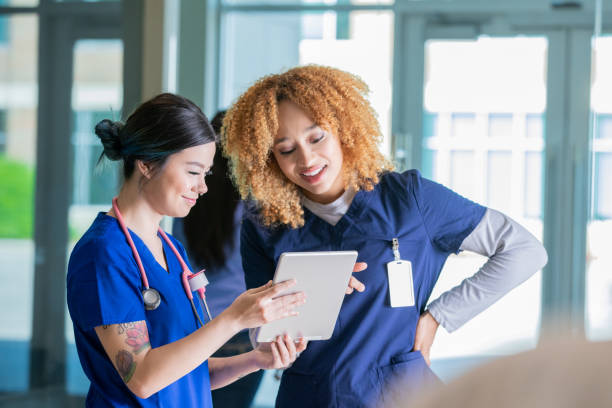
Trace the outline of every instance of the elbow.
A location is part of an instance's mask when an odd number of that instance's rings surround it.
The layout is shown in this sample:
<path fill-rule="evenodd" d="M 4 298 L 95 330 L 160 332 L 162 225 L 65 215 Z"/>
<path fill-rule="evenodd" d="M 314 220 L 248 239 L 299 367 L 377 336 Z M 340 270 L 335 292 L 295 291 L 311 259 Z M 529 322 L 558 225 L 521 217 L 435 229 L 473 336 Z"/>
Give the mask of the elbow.
<path fill-rule="evenodd" d="M 531 272 L 530 275 L 534 274 L 538 271 L 544 268 L 548 261 L 548 255 L 546 250 L 540 242 L 534 238 L 530 244 L 528 250 L 525 254 L 526 263 L 525 266 L 529 266 L 527 269 Z"/>
<path fill-rule="evenodd" d="M 537 267 L 536 271 L 544 268 L 546 265 L 548 261 L 548 255 L 546 250 L 542 244 L 538 242 L 537 250 L 534 259 Z"/>
<path fill-rule="evenodd" d="M 155 393 L 153 389 L 145 384 L 138 382 L 134 381 L 134 382 L 130 381 L 127 385 L 131 392 L 139 398 L 143 399 L 147 399 Z"/>
<path fill-rule="evenodd" d="M 131 392 L 139 398 L 146 399 L 150 397 L 154 394 L 160 390 L 155 388 L 155 386 L 149 381 L 145 378 L 140 378 L 135 375 L 125 384 Z"/>
<path fill-rule="evenodd" d="M 546 250 L 542 244 L 537 239 L 533 238 L 533 239 L 526 241 L 520 255 L 520 262 L 517 257 L 518 264 L 517 264 L 522 272 L 518 274 L 519 284 L 533 276 L 537 272 L 545 267 L 548 261 L 548 255 Z"/>

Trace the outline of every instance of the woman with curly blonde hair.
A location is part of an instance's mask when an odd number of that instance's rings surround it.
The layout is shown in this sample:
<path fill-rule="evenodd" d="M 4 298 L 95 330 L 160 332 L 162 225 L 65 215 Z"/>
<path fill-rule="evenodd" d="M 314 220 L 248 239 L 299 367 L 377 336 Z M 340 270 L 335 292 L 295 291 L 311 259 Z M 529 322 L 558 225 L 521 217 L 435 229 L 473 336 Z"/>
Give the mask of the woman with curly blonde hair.
<path fill-rule="evenodd" d="M 280 253 L 296 251 L 357 250 L 362 263 L 356 264 L 355 272 L 360 271 L 359 280 L 352 276 L 347 293 L 362 292 L 345 299 L 331 339 L 312 343 L 283 375 L 276 403 L 277 407 L 362 407 L 384 402 L 384 389 L 401 379 L 403 387 L 417 390 L 425 384 L 438 382 L 429 366 L 429 351 L 439 324 L 451 332 L 479 313 L 546 264 L 546 253 L 540 243 L 524 229 L 503 214 L 472 202 L 444 187 L 424 178 L 415 170 L 397 173 L 377 148 L 381 136 L 375 114 L 366 98 L 368 88 L 360 79 L 348 73 L 328 67 L 304 66 L 260 79 L 239 98 L 226 115 L 222 139 L 225 153 L 230 159 L 234 178 L 242 198 L 253 200 L 253 209 L 243 222 L 241 236 L 241 251 L 247 287 L 256 287 L 272 278 Z M 430 295 L 447 257 L 462 250 L 470 250 L 489 257 L 489 261 L 474 275 L 428 304 Z"/>

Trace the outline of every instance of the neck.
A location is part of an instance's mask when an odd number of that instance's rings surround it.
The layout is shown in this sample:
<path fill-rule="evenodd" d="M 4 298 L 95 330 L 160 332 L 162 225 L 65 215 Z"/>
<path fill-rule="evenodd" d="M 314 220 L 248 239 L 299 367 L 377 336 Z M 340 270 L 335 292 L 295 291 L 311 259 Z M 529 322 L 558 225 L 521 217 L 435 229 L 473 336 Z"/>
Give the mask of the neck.
<path fill-rule="evenodd" d="M 163 215 L 157 212 L 150 204 L 141 190 L 139 192 L 138 184 L 131 179 L 123 185 L 119 194 L 117 205 L 124 221 L 127 227 L 133 231 L 146 242 L 156 238 L 158 229 Z M 111 208 L 108 214 L 112 216 L 116 216 Z"/>
<path fill-rule="evenodd" d="M 308 191 L 302 188 L 302 193 L 309 199 L 314 202 L 321 204 L 328 204 L 333 202 L 343 195 L 346 191 L 343 184 L 342 179 L 340 183 L 336 183 L 329 190 L 324 193 L 315 195 Z"/>
<path fill-rule="evenodd" d="M 332 203 L 340 198 L 347 190 L 343 190 L 338 192 L 330 193 L 323 195 L 313 195 L 308 192 L 304 190 L 303 191 L 304 196 L 311 201 L 319 204 L 326 205 Z"/>
<path fill-rule="evenodd" d="M 343 172 L 340 172 L 334 181 L 331 186 L 326 192 L 319 194 L 313 194 L 305 189 L 302 189 L 303 194 L 309 199 L 314 202 L 321 204 L 328 204 L 333 202 L 343 195 L 346 190 L 344 181 L 345 179 Z"/>

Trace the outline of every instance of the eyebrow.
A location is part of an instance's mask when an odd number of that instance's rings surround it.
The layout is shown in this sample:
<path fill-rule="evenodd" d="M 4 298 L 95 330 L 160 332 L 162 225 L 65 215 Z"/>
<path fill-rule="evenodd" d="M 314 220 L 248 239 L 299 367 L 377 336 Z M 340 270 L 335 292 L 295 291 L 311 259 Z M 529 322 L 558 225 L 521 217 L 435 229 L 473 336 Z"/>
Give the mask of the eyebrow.
<path fill-rule="evenodd" d="M 199 167 L 203 169 L 206 167 L 202 164 L 198 162 L 192 161 L 191 161 L 186 163 L 189 165 L 194 165 Z"/>
<path fill-rule="evenodd" d="M 305 133 L 318 127 L 319 127 L 316 123 L 312 125 L 303 130 L 303 133 Z M 283 142 L 287 140 L 287 137 L 283 137 L 274 141 L 274 146 Z"/>

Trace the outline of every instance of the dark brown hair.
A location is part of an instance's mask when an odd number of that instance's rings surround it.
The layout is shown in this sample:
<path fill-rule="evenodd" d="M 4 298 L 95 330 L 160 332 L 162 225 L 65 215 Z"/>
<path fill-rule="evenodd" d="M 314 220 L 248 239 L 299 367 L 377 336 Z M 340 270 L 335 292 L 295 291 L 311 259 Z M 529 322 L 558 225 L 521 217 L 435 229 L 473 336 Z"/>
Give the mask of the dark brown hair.
<path fill-rule="evenodd" d="M 134 171 L 136 160 L 140 160 L 150 165 L 154 170 L 160 168 L 170 155 L 187 148 L 208 143 L 215 141 L 215 133 L 206 117 L 199 107 L 189 100 L 181 96 L 168 93 L 163 93 L 142 104 L 130 115 L 125 123 L 104 119 L 96 125 L 95 132 L 104 146 L 104 150 L 100 157 L 99 161 L 105 156 L 111 160 L 123 160 L 123 172 L 125 179 L 129 179 Z"/>
<path fill-rule="evenodd" d="M 213 173 L 205 178 L 208 188 L 208 192 L 198 199 L 197 203 L 183 220 L 183 225 L 188 252 L 198 267 L 210 268 L 223 265 L 226 260 L 226 250 L 234 250 L 234 245 L 235 217 L 235 213 L 240 200 L 239 195 L 232 183 L 229 173 L 227 160 L 218 149 L 211 169 Z M 220 131 L 225 111 L 221 111 L 216 114 L 211 123 L 216 134 Z"/>

